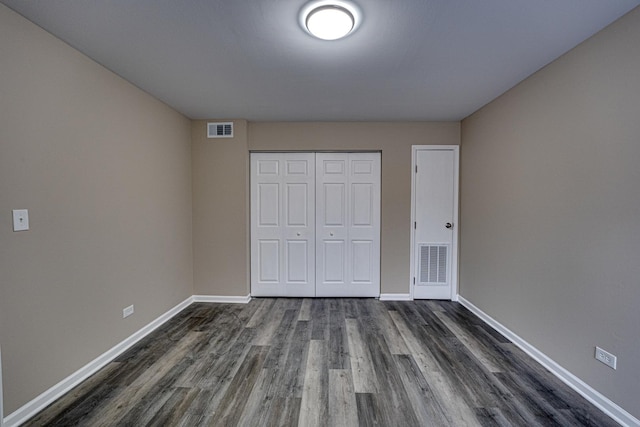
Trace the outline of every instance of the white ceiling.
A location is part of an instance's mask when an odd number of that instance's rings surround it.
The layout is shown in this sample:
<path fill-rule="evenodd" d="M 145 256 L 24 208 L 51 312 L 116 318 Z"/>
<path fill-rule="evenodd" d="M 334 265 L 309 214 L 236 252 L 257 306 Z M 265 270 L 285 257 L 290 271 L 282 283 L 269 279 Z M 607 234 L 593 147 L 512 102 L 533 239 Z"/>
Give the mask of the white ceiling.
<path fill-rule="evenodd" d="M 191 118 L 242 118 L 259 121 L 310 121 L 460 120 L 640 4 L 638 0 L 354 0 L 363 11 L 362 26 L 354 33 L 341 41 L 327 42 L 314 39 L 299 27 L 298 13 L 307 0 L 0 0 L 8 6 L 126 79 Z"/>

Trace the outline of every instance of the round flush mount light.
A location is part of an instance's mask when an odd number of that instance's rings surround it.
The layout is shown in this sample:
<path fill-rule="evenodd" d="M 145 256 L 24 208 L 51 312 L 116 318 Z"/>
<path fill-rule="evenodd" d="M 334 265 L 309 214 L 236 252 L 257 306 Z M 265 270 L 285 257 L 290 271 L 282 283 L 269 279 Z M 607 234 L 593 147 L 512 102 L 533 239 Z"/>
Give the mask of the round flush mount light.
<path fill-rule="evenodd" d="M 351 3 L 340 1 L 317 1 L 307 4 L 302 10 L 300 16 L 301 25 L 308 33 L 317 38 L 324 40 L 337 40 L 347 36 L 355 30 L 359 24 L 360 18 L 360 14 L 357 8 Z"/>

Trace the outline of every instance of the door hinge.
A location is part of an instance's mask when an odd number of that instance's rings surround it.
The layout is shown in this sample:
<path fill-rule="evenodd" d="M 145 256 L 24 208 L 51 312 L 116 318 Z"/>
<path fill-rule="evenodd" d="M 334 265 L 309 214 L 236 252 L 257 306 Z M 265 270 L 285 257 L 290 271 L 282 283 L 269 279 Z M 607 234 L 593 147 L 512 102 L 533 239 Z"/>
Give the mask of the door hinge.
<path fill-rule="evenodd" d="M 416 282 L 416 278 L 414 277 L 413 277 L 413 282 L 414 286 Z"/>
<path fill-rule="evenodd" d="M 414 229 L 417 229 L 417 222 L 414 222 Z"/>
<path fill-rule="evenodd" d="M 418 167 L 416 164 L 415 169 L 415 173 L 419 172 L 418 171 Z"/>

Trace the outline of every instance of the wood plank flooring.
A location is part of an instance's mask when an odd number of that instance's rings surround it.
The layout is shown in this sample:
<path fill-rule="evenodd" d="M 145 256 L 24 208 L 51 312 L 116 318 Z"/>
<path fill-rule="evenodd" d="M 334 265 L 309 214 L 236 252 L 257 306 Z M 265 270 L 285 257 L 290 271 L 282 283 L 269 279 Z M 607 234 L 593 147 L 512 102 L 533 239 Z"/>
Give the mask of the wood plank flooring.
<path fill-rule="evenodd" d="M 245 305 L 197 303 L 191 306 L 28 422 L 32 426 L 445 426 L 614 426 L 614 422 L 458 303 L 429 301 L 383 302 L 372 299 L 267 299 L 255 299 Z"/>

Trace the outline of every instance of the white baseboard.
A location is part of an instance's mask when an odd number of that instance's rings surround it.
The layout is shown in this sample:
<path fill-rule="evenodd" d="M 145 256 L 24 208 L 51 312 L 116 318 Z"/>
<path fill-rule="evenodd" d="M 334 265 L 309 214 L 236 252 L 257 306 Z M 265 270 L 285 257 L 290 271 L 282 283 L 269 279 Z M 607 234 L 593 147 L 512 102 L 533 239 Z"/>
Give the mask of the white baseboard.
<path fill-rule="evenodd" d="M 114 359 L 188 306 L 194 301 L 194 297 L 190 297 L 174 307 L 141 329 L 71 375 L 38 396 L 15 411 L 2 420 L 0 418 L 0 425 L 3 420 L 3 427 L 17 427 L 35 415 L 47 406 L 66 393 L 110 362 Z"/>
<path fill-rule="evenodd" d="M 4 422 L 3 403 L 3 392 L 2 371 L 2 365 L 1 346 L 0 349 L 0 427 L 4 427 Z"/>
<path fill-rule="evenodd" d="M 519 336 L 491 317 L 462 296 L 458 295 L 459 302 L 493 328 L 510 340 L 521 349 L 570 387 L 617 422 L 624 426 L 633 427 L 640 427 L 640 421 L 615 403 L 594 389 L 579 378 L 561 366 L 542 352 Z"/>
<path fill-rule="evenodd" d="M 383 301 L 412 301 L 413 299 L 410 293 L 405 294 L 397 293 L 387 293 L 383 294 L 380 294 L 379 300 Z"/>
<path fill-rule="evenodd" d="M 226 296 L 204 295 L 195 295 L 191 298 L 193 298 L 193 302 L 199 302 L 222 303 L 240 303 L 247 304 L 251 299 L 251 295 L 243 296 Z"/>

